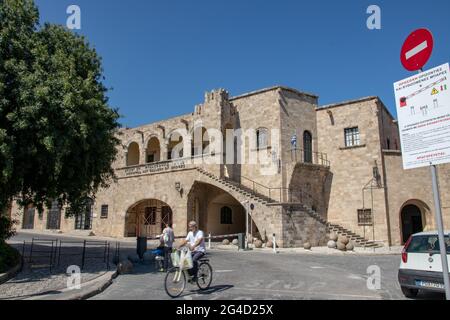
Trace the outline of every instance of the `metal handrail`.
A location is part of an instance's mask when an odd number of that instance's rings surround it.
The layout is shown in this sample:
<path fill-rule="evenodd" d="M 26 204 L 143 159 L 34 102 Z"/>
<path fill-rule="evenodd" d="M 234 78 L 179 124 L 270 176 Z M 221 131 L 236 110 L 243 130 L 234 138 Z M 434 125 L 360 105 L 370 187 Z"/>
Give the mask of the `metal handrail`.
<path fill-rule="evenodd" d="M 286 202 L 295 202 L 292 200 L 296 200 L 300 203 L 304 203 L 306 199 L 311 200 L 315 203 L 315 199 L 308 193 L 301 189 L 297 189 L 280 187 L 269 187 L 264 185 L 249 178 L 244 176 L 240 176 L 240 180 L 242 181 L 242 179 L 249 182 L 252 186 L 251 187 L 239 181 L 237 181 L 226 178 L 225 179 L 229 182 L 236 185 L 242 189 L 250 191 L 253 195 L 275 201 L 277 200 L 281 203 Z M 258 186 L 267 192 L 265 194 L 258 191 Z M 283 195 L 285 195 L 286 201 L 283 201 Z"/>
<path fill-rule="evenodd" d="M 292 148 L 291 151 L 291 157 L 292 161 L 304 163 L 308 163 L 320 165 L 328 167 L 330 167 L 331 163 L 328 159 L 326 153 L 318 152 L 305 152 L 305 150 L 300 148 Z M 298 156 L 299 151 L 301 156 L 299 157 Z M 307 158 L 308 155 L 311 158 Z M 300 158 L 301 161 L 299 161 L 299 158 Z"/>

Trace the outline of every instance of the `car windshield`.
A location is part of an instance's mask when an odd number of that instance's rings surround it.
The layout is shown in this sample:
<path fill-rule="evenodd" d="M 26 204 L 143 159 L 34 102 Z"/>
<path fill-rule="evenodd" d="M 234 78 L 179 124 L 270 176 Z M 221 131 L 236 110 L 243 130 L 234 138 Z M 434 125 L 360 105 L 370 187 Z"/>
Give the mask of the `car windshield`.
<path fill-rule="evenodd" d="M 409 253 L 440 253 L 440 249 L 438 237 L 437 235 L 423 235 L 421 236 L 414 236 L 411 242 L 406 251 Z M 446 245 L 447 253 L 450 253 L 450 240 L 448 236 L 445 236 L 445 241 Z"/>

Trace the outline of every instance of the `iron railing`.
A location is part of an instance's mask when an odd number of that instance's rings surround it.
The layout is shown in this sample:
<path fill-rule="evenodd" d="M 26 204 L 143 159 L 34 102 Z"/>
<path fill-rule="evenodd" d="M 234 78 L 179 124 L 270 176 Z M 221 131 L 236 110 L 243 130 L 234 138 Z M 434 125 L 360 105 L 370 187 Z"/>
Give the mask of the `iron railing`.
<path fill-rule="evenodd" d="M 331 163 L 330 162 L 327 158 L 327 154 L 319 152 L 305 151 L 304 149 L 298 148 L 295 148 L 291 149 L 291 160 L 296 163 L 298 162 L 303 163 L 307 163 L 319 165 L 327 167 L 330 167 Z"/>

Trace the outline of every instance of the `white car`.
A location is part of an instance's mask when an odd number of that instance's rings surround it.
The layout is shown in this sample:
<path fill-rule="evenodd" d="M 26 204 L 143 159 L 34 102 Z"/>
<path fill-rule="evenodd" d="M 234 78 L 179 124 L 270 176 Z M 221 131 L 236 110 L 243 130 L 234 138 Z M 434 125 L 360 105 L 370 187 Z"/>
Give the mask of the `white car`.
<path fill-rule="evenodd" d="M 413 298 L 417 296 L 419 290 L 441 292 L 445 292 L 444 285 L 438 235 L 437 231 L 423 232 L 412 235 L 406 243 L 402 252 L 402 257 L 398 275 L 398 280 L 404 295 L 409 298 Z M 450 249 L 449 232 L 445 231 L 445 240 L 447 248 L 447 258 L 450 262 Z"/>

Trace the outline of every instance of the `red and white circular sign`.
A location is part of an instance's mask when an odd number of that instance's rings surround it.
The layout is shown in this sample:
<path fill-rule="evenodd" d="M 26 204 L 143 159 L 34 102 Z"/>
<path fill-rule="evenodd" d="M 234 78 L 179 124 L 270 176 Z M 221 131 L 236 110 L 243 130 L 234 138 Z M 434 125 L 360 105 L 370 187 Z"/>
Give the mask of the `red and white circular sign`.
<path fill-rule="evenodd" d="M 433 40 L 433 36 L 429 30 L 423 28 L 414 31 L 410 34 L 404 43 L 401 52 L 401 60 L 402 64 L 407 70 L 412 71 L 416 71 L 422 69 L 429 59 L 431 55 L 433 48 L 434 41 Z"/>

